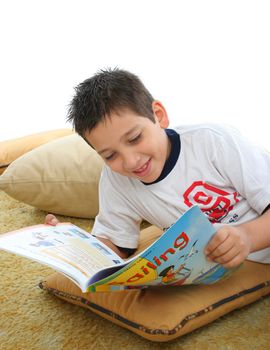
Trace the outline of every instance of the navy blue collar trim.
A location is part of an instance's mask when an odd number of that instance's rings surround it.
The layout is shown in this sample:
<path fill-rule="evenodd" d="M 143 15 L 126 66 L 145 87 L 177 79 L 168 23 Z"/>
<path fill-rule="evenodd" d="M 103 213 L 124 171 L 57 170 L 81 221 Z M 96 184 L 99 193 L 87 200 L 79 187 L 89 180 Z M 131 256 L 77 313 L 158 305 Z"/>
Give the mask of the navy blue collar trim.
<path fill-rule="evenodd" d="M 165 131 L 168 137 L 171 144 L 171 152 L 168 158 L 165 163 L 164 167 L 159 177 L 154 181 L 150 183 L 147 183 L 141 182 L 145 185 L 151 185 L 159 182 L 165 178 L 171 171 L 174 167 L 179 157 L 181 147 L 180 136 L 177 132 L 171 129 L 165 129 Z"/>

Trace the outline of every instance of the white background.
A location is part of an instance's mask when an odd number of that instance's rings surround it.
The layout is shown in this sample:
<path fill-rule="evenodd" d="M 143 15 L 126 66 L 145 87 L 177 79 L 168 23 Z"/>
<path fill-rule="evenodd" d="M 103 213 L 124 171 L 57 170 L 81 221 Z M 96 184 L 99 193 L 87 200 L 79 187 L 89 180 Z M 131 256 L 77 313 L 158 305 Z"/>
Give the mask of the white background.
<path fill-rule="evenodd" d="M 270 2 L 257 0 L 251 1 L 230 0 L 224 1 L 138 0 L 134 1 L 122 0 L 65 1 L 55 0 L 12 0 L 4 1 L 0 0 L 0 31 L 1 35 L 0 70 L 0 141 L 42 131 L 71 126 L 65 123 L 68 105 L 73 95 L 75 86 L 101 68 L 117 66 L 131 71 L 139 76 L 155 98 L 161 100 L 167 109 L 171 120 L 171 126 L 184 123 L 210 122 L 227 123 L 235 126 L 250 138 L 270 149 L 269 125 L 270 107 Z"/>

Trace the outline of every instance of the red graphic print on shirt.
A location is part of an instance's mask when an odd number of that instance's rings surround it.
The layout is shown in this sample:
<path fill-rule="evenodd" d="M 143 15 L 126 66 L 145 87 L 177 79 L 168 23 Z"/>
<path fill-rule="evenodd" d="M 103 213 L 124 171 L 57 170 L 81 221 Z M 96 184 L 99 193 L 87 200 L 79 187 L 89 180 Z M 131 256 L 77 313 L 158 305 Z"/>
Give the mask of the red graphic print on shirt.
<path fill-rule="evenodd" d="M 187 189 L 183 195 L 185 204 L 189 207 L 194 205 L 198 205 L 203 212 L 207 215 L 210 221 L 214 223 L 219 222 L 228 215 L 228 213 L 232 210 L 234 205 L 239 201 L 237 192 L 230 193 L 208 184 L 202 181 L 196 181 Z"/>

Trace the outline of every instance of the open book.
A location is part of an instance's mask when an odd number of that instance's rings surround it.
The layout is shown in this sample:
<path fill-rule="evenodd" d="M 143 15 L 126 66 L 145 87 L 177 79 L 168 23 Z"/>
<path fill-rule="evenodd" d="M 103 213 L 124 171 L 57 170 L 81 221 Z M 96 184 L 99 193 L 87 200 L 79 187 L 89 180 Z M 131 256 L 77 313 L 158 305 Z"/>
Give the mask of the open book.
<path fill-rule="evenodd" d="M 104 244 L 87 232 L 70 223 L 61 223 L 56 226 L 40 225 L 28 227 L 15 231 L 0 235 L 0 249 L 8 251 L 32 259 L 49 266 L 65 275 L 78 285 L 83 292 L 92 292 L 142 288 L 147 286 L 166 285 L 199 284 L 210 284 L 226 276 L 231 272 L 218 264 L 207 260 L 204 253 L 204 248 L 215 232 L 215 229 L 198 207 L 194 206 L 190 209 L 156 241 L 141 253 L 127 260 L 121 258 Z"/>

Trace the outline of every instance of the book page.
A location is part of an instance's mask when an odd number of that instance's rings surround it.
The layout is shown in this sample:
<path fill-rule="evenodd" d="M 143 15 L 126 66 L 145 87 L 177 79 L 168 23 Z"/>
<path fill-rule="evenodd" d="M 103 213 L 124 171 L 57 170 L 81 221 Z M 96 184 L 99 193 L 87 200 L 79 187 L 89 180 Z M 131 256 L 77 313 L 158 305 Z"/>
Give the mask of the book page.
<path fill-rule="evenodd" d="M 97 239 L 75 225 L 63 223 L 56 226 L 43 225 L 39 225 L 8 233 L 0 236 L 0 248 L 35 260 L 45 264 L 73 278 L 81 287 L 85 288 L 87 282 L 90 277 L 102 268 L 123 263 L 123 260 L 109 248 Z"/>

